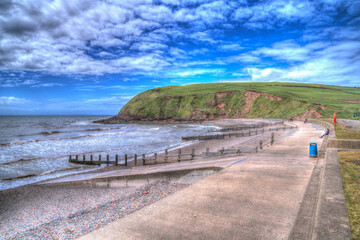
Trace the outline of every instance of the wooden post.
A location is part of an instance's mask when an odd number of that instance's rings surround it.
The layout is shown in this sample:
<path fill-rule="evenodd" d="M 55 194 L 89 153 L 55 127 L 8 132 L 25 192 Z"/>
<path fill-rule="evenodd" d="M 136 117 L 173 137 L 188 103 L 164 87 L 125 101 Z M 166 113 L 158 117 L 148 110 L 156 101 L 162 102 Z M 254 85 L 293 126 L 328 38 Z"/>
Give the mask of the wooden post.
<path fill-rule="evenodd" d="M 118 154 L 116 154 L 115 159 L 115 166 L 119 165 L 118 164 Z"/>
<path fill-rule="evenodd" d="M 264 133 L 264 127 L 262 130 L 262 133 Z"/>
<path fill-rule="evenodd" d="M 258 151 L 258 146 L 256 146 L 256 154 Z"/>
<path fill-rule="evenodd" d="M 72 158 L 71 160 L 71 155 L 69 155 L 69 162 L 71 162 Z"/>
<path fill-rule="evenodd" d="M 209 150 L 209 148 L 206 148 L 206 156 L 208 156 Z"/>
<path fill-rule="evenodd" d="M 106 163 L 108 167 L 109 165 L 109 155 L 107 153 L 106 158 L 107 163 Z"/>
<path fill-rule="evenodd" d="M 191 158 L 192 161 L 194 158 L 195 153 L 195 149 L 192 149 Z"/>
<path fill-rule="evenodd" d="M 271 145 L 273 145 L 274 141 L 274 132 L 272 132 L 271 137 Z"/>
<path fill-rule="evenodd" d="M 127 166 L 127 161 L 128 159 L 127 154 L 125 154 L 125 166 Z"/>
<path fill-rule="evenodd" d="M 180 162 L 181 158 L 181 149 L 179 149 L 178 152 L 178 162 Z"/>
<path fill-rule="evenodd" d="M 220 155 L 223 156 L 224 154 L 224 146 L 220 151 Z"/>
<path fill-rule="evenodd" d="M 157 153 L 154 153 L 154 159 L 156 165 L 157 157 Z"/>
<path fill-rule="evenodd" d="M 249 136 L 251 136 L 251 130 L 249 130 Z"/>
<path fill-rule="evenodd" d="M 90 155 L 90 162 L 92 165 L 93 161 L 93 155 Z"/>
<path fill-rule="evenodd" d="M 85 163 L 85 155 L 83 155 L 83 163 Z"/>
<path fill-rule="evenodd" d="M 101 155 L 99 155 L 99 163 L 97 164 L 101 165 Z"/>
<path fill-rule="evenodd" d="M 145 154 L 142 154 L 142 160 L 144 166 L 145 164 Z"/>
<path fill-rule="evenodd" d="M 168 149 L 165 149 L 165 163 L 167 163 L 168 157 Z"/>
<path fill-rule="evenodd" d="M 258 133 L 256 128 L 256 134 L 255 135 L 259 134 Z"/>
<path fill-rule="evenodd" d="M 263 149 L 263 143 L 261 139 L 260 142 L 260 150 Z"/>
<path fill-rule="evenodd" d="M 76 162 L 78 162 L 78 155 L 76 155 Z"/>
<path fill-rule="evenodd" d="M 134 157 L 135 167 L 137 164 L 137 154 L 135 154 Z"/>

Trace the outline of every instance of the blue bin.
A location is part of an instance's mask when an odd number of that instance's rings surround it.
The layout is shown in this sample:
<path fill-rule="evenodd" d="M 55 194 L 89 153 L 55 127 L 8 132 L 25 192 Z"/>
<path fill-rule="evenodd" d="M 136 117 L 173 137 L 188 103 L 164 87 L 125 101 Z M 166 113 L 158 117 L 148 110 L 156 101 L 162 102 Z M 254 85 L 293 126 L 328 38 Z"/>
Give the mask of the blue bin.
<path fill-rule="evenodd" d="M 317 155 L 317 143 L 311 142 L 313 143 L 310 143 L 309 149 L 309 153 L 310 157 L 315 157 L 316 159 Z"/>

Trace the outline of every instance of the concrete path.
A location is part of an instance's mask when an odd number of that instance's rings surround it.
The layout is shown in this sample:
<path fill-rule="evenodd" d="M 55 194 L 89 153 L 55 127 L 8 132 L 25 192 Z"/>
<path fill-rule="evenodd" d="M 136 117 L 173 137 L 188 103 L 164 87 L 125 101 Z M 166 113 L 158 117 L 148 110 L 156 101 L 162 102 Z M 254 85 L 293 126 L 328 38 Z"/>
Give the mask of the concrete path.
<path fill-rule="evenodd" d="M 80 239 L 233 239 L 288 239 L 296 221 L 302 201 L 314 168 L 318 163 L 318 159 L 308 158 L 309 142 L 316 142 L 320 145 L 319 136 L 322 132 L 307 124 L 297 123 L 299 127 L 295 133 L 275 145 L 247 158 L 242 157 L 224 158 L 225 162 L 231 160 L 233 164 L 229 167 L 215 174 L 192 185 L 187 188 L 89 234 L 85 235 Z"/>

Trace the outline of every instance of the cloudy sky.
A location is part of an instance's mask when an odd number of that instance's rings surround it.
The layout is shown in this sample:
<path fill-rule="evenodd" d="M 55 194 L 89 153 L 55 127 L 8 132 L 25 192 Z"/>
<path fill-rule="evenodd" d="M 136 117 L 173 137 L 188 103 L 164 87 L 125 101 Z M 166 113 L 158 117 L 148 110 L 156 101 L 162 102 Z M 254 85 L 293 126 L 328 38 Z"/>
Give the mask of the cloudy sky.
<path fill-rule="evenodd" d="M 293 0 L 217 0 L 91 0 L 0 0 L 0 114 L 116 114 L 127 101 L 140 92 L 154 87 L 207 82 L 241 81 L 283 81 L 317 83 L 346 86 L 360 86 L 360 0 Z"/>

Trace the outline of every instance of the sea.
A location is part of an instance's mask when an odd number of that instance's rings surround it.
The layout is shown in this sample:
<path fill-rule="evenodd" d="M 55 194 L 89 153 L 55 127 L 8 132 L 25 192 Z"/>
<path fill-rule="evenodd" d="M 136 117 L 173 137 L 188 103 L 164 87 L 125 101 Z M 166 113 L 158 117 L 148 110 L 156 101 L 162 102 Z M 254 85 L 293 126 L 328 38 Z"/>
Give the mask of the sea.
<path fill-rule="evenodd" d="M 125 154 L 131 156 L 135 154 L 147 154 L 160 153 L 167 149 L 175 149 L 191 143 L 181 141 L 182 136 L 188 136 L 209 134 L 209 127 L 195 124 L 107 124 L 93 123 L 93 121 L 110 117 L 111 116 L 0 116 L 0 190 L 12 188 L 44 180 L 75 173 L 86 172 L 99 166 L 82 166 L 77 164 L 69 163 L 69 155 L 77 155 L 96 156 L 100 154 L 105 158 L 106 153 L 113 159 L 116 153 L 121 157 Z"/>

